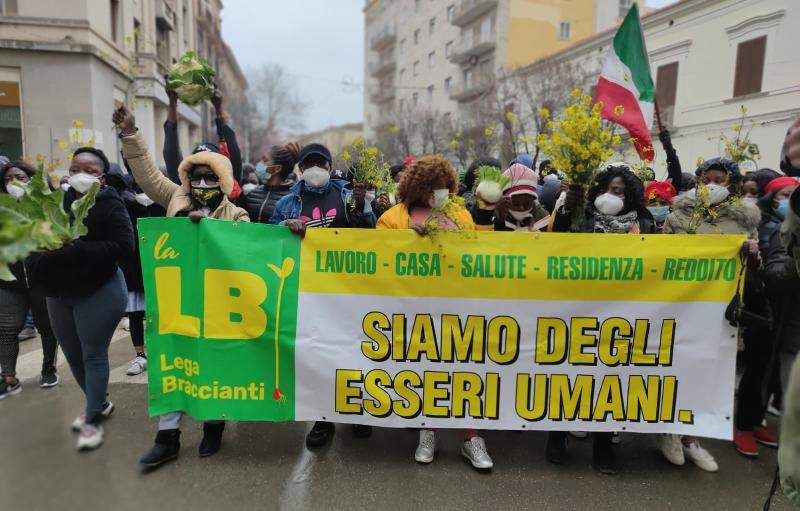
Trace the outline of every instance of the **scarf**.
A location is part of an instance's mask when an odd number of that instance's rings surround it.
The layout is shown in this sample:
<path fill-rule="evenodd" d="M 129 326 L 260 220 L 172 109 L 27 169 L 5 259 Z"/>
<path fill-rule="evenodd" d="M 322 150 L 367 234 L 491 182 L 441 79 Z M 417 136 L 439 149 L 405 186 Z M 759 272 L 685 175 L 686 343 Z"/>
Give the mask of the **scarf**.
<path fill-rule="evenodd" d="M 638 232 L 638 214 L 635 209 L 625 214 L 615 216 L 603 214 L 597 211 L 594 212 L 595 222 L 594 232 L 611 233 L 625 233 Z"/>

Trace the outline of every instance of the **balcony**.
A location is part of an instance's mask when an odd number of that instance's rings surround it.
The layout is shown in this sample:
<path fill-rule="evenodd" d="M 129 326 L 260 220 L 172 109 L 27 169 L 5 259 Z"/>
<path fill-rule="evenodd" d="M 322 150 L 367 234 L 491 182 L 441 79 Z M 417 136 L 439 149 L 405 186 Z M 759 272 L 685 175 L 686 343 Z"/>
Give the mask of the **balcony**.
<path fill-rule="evenodd" d="M 450 62 L 457 64 L 462 64 L 471 60 L 475 60 L 488 53 L 495 50 L 496 46 L 496 41 L 488 36 L 469 43 L 460 43 L 452 49 L 449 58 Z"/>
<path fill-rule="evenodd" d="M 370 76 L 375 78 L 379 78 L 393 72 L 396 68 L 396 60 L 392 57 L 391 59 L 387 59 L 377 62 L 373 62 L 368 64 L 368 71 Z"/>
<path fill-rule="evenodd" d="M 395 43 L 396 39 L 396 28 L 393 24 L 385 27 L 371 38 L 370 43 L 371 50 L 378 51 Z"/>
<path fill-rule="evenodd" d="M 453 87 L 450 92 L 450 99 L 461 103 L 468 102 L 489 91 L 493 85 L 493 81 L 490 79 L 485 79 L 475 83 Z"/>
<path fill-rule="evenodd" d="M 389 87 L 383 87 L 378 90 L 370 95 L 370 99 L 372 103 L 377 104 L 381 104 L 389 102 L 394 100 L 396 96 L 396 91 L 394 85 Z"/>
<path fill-rule="evenodd" d="M 451 23 L 456 26 L 463 27 L 467 25 L 496 8 L 498 4 L 498 0 L 463 0 L 456 10 Z"/>

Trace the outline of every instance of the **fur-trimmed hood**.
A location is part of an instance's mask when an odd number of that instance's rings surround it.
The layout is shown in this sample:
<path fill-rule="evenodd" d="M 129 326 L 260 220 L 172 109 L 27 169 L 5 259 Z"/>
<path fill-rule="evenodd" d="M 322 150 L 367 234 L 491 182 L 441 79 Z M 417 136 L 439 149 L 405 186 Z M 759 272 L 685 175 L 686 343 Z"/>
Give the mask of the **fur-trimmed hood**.
<path fill-rule="evenodd" d="M 188 194 L 191 192 L 191 186 L 189 180 L 189 172 L 194 166 L 201 165 L 207 165 L 217 176 L 219 180 L 221 190 L 229 200 L 234 187 L 233 170 L 230 160 L 223 155 L 209 151 L 202 151 L 187 157 L 179 164 L 178 173 L 182 190 Z"/>

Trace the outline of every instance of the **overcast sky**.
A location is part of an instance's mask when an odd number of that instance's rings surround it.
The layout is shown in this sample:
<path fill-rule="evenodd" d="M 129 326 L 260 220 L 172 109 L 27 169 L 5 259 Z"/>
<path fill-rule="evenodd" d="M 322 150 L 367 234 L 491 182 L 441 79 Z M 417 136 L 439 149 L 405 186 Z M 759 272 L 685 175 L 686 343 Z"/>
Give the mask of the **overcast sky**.
<path fill-rule="evenodd" d="M 306 120 L 307 131 L 313 131 L 327 126 L 361 121 L 363 116 L 363 104 L 361 84 L 363 80 L 363 0 L 226 0 L 222 16 L 223 36 L 232 49 L 245 72 L 266 63 L 280 63 L 289 74 L 293 84 L 310 104 Z M 662 7 L 674 0 L 647 0 L 647 6 Z"/>

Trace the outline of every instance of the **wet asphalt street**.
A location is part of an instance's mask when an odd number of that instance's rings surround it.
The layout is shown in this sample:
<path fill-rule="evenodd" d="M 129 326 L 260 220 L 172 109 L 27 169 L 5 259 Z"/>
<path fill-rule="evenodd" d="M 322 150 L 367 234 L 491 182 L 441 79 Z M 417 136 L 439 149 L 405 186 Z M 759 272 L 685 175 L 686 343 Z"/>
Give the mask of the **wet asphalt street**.
<path fill-rule="evenodd" d="M 764 447 L 758 460 L 745 459 L 727 442 L 707 441 L 703 443 L 716 457 L 721 468 L 718 474 L 708 474 L 691 465 L 676 468 L 662 458 L 651 435 L 624 435 L 617 450 L 622 470 L 618 476 L 600 476 L 589 467 L 591 441 L 570 439 L 570 461 L 556 468 L 544 460 L 545 433 L 486 432 L 484 436 L 496 466 L 490 474 L 477 473 L 461 456 L 458 432 L 442 432 L 442 448 L 433 464 L 421 467 L 412 460 L 417 438 L 416 431 L 377 429 L 371 439 L 355 439 L 348 426 L 340 426 L 331 445 L 311 453 L 303 443 L 309 424 L 229 423 L 220 452 L 212 458 L 200 459 L 197 454 L 202 425 L 191 420 L 185 421 L 180 459 L 152 473 L 142 474 L 136 462 L 155 437 L 156 421 L 147 417 L 145 377 L 130 378 L 123 374 L 131 357 L 130 339 L 119 330 L 111 349 L 111 398 L 118 408 L 106 424 L 106 443 L 97 451 L 78 454 L 69 425 L 82 408 L 82 396 L 61 357 L 61 386 L 43 391 L 35 379 L 41 359 L 39 339 L 23 342 L 18 371 L 25 385 L 22 394 L 0 401 L 0 511 L 69 510 L 217 510 L 224 511 L 266 509 L 373 510 L 490 510 L 760 510 L 769 491 L 775 467 L 775 451 Z M 773 510 L 792 509 L 779 490 L 773 502 Z"/>

